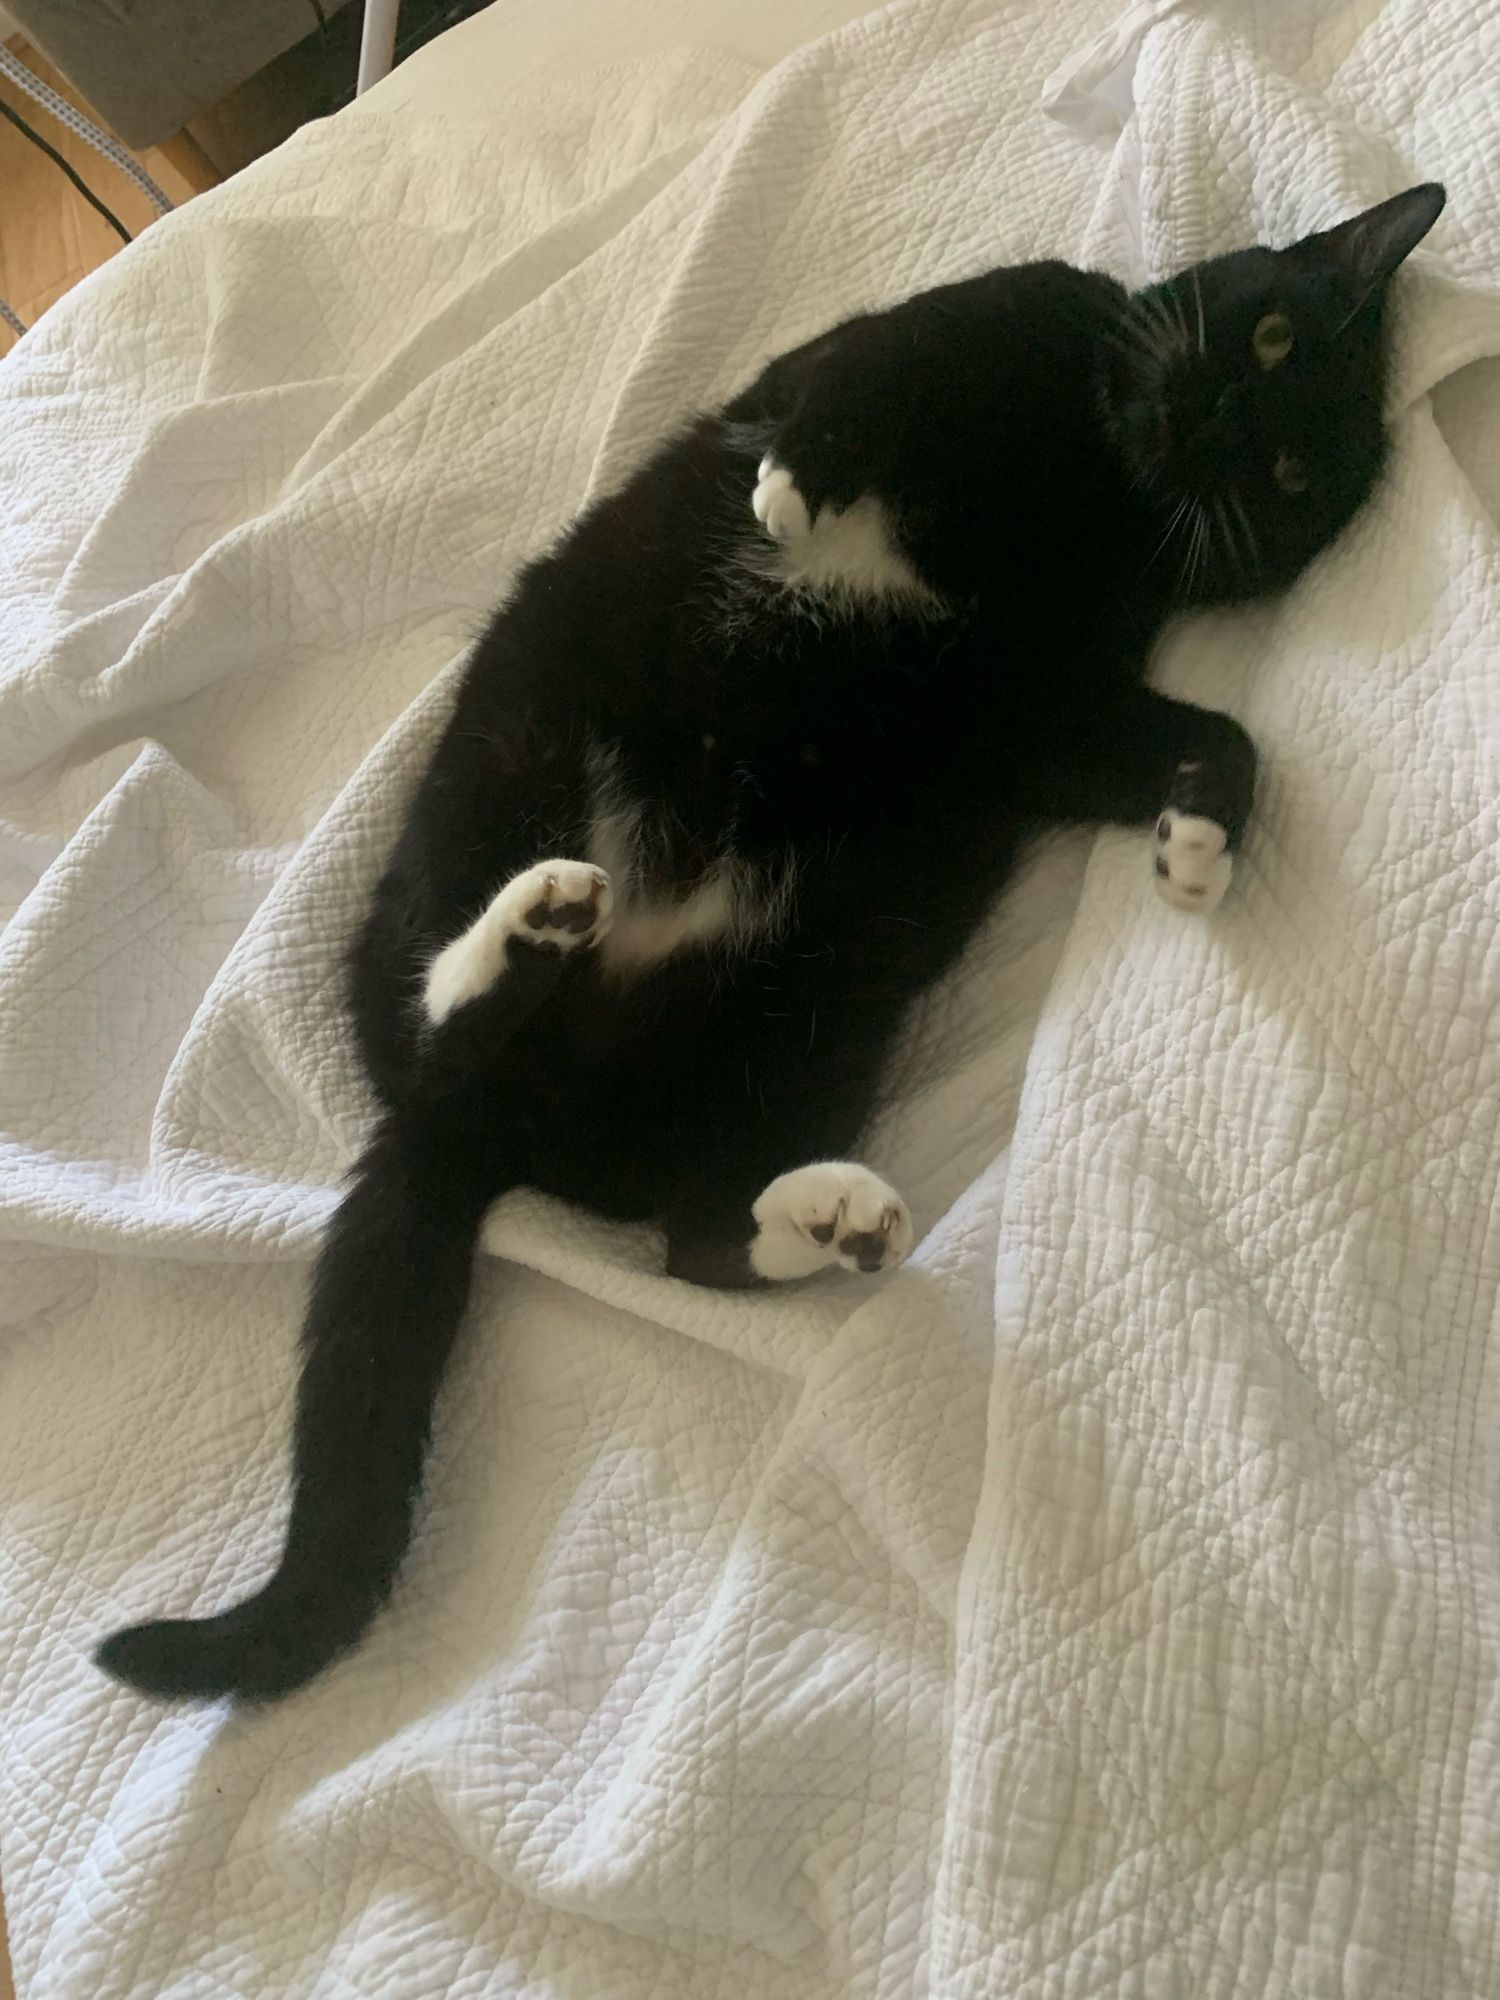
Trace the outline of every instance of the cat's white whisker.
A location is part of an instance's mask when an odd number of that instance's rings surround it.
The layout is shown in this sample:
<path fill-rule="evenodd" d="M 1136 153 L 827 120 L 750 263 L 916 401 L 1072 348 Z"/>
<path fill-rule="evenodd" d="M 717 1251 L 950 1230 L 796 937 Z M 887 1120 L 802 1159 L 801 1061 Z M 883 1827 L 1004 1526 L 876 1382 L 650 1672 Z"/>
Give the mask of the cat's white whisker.
<path fill-rule="evenodd" d="M 1226 543 L 1230 547 L 1237 572 L 1248 584 L 1253 582 L 1260 568 L 1255 540 L 1249 520 L 1237 495 L 1231 493 L 1224 496 L 1218 503 L 1221 510 Z"/>
<path fill-rule="evenodd" d="M 1191 504 L 1189 498 L 1185 497 L 1179 500 L 1158 542 L 1145 566 L 1148 569 L 1157 561 L 1167 548 Z"/>
<path fill-rule="evenodd" d="M 1236 492 L 1231 492 L 1230 500 L 1244 533 L 1254 566 L 1255 573 L 1257 577 L 1263 572 L 1263 562 L 1259 540 L 1248 512 L 1240 495 Z"/>
<path fill-rule="evenodd" d="M 1193 511 L 1193 526 L 1185 565 L 1183 589 L 1190 596 L 1196 582 L 1207 546 L 1209 523 L 1201 503 L 1194 500 L 1191 504 Z"/>
<path fill-rule="evenodd" d="M 1248 580 L 1249 566 L 1236 535 L 1227 504 L 1223 497 L 1215 495 L 1213 505 L 1214 517 L 1225 554 L 1239 577 Z"/>

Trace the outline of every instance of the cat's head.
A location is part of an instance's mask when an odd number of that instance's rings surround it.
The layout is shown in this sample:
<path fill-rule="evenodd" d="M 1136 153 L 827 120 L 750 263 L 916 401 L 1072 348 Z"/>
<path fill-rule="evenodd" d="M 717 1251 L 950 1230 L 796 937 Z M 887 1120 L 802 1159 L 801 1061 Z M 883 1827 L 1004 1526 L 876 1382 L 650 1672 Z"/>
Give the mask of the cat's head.
<path fill-rule="evenodd" d="M 1179 601 L 1204 604 L 1252 596 L 1287 585 L 1336 537 L 1372 491 L 1384 462 L 1385 300 L 1391 275 L 1438 218 L 1446 196 L 1440 184 L 1423 184 L 1282 250 L 1254 247 L 1207 261 L 1132 297 L 1110 357 L 1106 390 L 1107 408 L 1130 474 L 1160 511 L 1165 542 L 1154 559 L 1175 579 Z"/>

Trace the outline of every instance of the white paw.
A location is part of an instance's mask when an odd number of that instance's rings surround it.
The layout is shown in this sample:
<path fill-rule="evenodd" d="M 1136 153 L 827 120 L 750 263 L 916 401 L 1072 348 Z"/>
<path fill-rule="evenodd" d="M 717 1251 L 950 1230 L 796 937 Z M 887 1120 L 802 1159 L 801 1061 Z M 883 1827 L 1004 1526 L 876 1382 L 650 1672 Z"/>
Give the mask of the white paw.
<path fill-rule="evenodd" d="M 538 862 L 511 879 L 496 895 L 476 922 L 438 954 L 428 970 L 423 1001 L 429 1021 L 436 1025 L 460 1006 L 487 992 L 506 971 L 508 942 L 514 937 L 556 952 L 574 952 L 594 945 L 608 932 L 612 919 L 613 895 L 608 873 L 588 863 L 563 859 Z"/>
<path fill-rule="evenodd" d="M 1155 886 L 1162 899 L 1179 911 L 1207 915 L 1221 902 L 1232 876 L 1232 857 L 1226 850 L 1226 830 L 1216 821 L 1166 807 L 1156 823 Z"/>
<path fill-rule="evenodd" d="M 756 518 L 775 541 L 782 543 L 807 535 L 811 526 L 809 511 L 788 470 L 768 455 L 760 463 L 757 483 L 752 496 L 752 508 Z"/>
<path fill-rule="evenodd" d="M 878 1176 L 858 1163 L 822 1162 L 801 1167 L 778 1177 L 762 1193 L 752 1208 L 759 1232 L 750 1246 L 750 1265 L 761 1278 L 775 1280 L 803 1277 L 836 1262 L 848 1270 L 874 1273 L 901 1263 L 911 1251 L 914 1238 L 910 1215 L 900 1196 Z"/>

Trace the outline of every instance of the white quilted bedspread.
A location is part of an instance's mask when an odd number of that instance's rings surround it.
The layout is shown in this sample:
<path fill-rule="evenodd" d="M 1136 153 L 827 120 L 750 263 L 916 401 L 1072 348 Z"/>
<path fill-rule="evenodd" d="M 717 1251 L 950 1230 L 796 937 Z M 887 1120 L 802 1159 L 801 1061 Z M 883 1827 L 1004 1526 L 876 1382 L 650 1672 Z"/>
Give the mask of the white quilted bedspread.
<path fill-rule="evenodd" d="M 1495 1340 L 1500 1083 L 1500 349 L 1500 9 L 1493 0 L 1139 7 L 1108 47 L 1043 83 L 1100 24 L 1096 0 L 1036 7 L 911 1 L 805 51 L 760 82 L 741 63 L 684 54 L 501 102 L 486 123 L 370 113 L 313 130 L 82 287 L 0 371 L 0 1116 L 6 1336 L 0 1347 L 0 1862 L 25 2000 L 527 1996 L 527 2000 L 1387 2000 L 1491 2000 L 1500 1989 L 1500 1407 Z M 1266 753 L 1261 811 L 1231 899 L 1199 926 L 1154 901 L 1143 840 L 1118 833 L 1048 852 L 933 1017 L 901 1111 L 872 1152 L 911 1193 L 925 1241 L 896 1279 L 744 1301 L 661 1279 L 652 1242 L 519 1197 L 494 1215 L 471 1334 L 442 1407 L 428 1509 L 396 1602 L 362 1651 L 278 1711 L 157 1710 L 98 1678 L 86 1648 L 124 1617 L 220 1605 L 264 1571 L 278 1534 L 295 1332 L 308 1262 L 365 1115 L 337 1005 L 336 962 L 475 623 L 516 563 L 675 418 L 839 311 L 987 264 L 1051 250 L 1155 270 L 1260 233 L 1284 238 L 1421 177 L 1447 180 L 1451 207 L 1404 282 L 1397 459 L 1375 510 L 1285 605 L 1182 630 L 1166 678 L 1243 716 Z"/>

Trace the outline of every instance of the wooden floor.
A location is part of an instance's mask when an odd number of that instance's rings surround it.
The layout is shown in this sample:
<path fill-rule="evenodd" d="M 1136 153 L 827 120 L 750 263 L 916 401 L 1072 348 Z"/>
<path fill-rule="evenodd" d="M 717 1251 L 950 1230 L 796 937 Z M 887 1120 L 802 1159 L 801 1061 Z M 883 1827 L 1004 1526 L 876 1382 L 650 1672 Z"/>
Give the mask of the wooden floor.
<path fill-rule="evenodd" d="M 77 193 L 61 170 L 8 121 L 0 120 L 0 296 L 26 325 L 31 325 L 64 293 L 123 246 L 117 233 Z M 127 176 L 4 78 L 0 78 L 0 99 L 23 116 L 67 160 L 133 236 L 149 226 L 156 214 L 148 197 Z M 195 147 L 175 143 L 139 154 L 140 163 L 174 204 L 180 204 L 217 178 L 212 167 Z M 76 104 L 79 100 L 47 65 L 24 45 L 17 51 L 38 76 Z M 18 337 L 0 320 L 0 354 Z"/>

